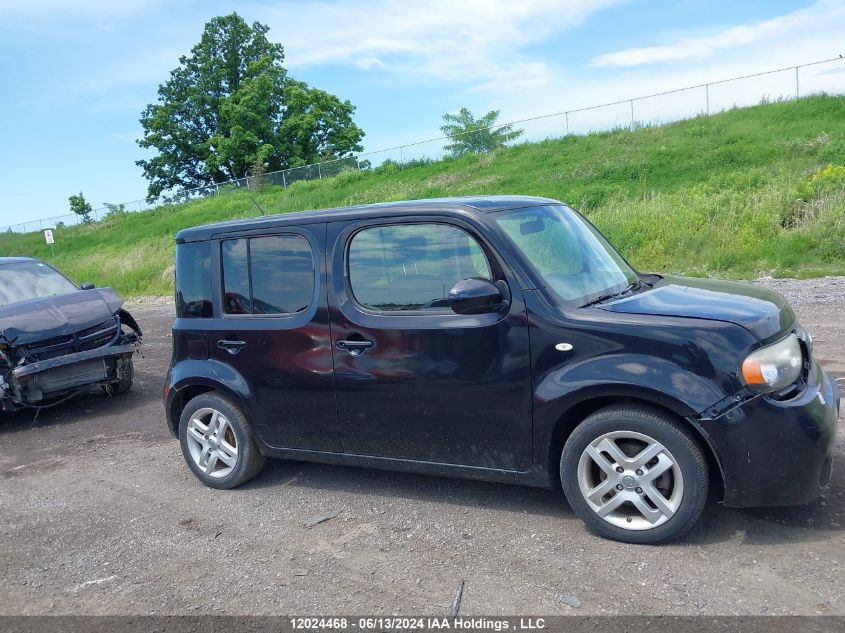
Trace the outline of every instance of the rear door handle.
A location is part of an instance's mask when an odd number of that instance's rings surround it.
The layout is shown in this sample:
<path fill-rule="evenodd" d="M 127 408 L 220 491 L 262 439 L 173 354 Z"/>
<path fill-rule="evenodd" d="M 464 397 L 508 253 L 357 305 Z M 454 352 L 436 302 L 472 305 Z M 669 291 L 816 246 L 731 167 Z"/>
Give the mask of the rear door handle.
<path fill-rule="evenodd" d="M 336 343 L 336 348 L 347 351 L 351 356 L 358 356 L 362 354 L 367 350 L 374 347 L 374 342 L 367 340 L 338 340 Z"/>
<path fill-rule="evenodd" d="M 246 346 L 246 342 L 241 340 L 220 339 L 217 343 L 217 347 L 224 350 L 233 355 L 238 353 L 240 350 Z"/>

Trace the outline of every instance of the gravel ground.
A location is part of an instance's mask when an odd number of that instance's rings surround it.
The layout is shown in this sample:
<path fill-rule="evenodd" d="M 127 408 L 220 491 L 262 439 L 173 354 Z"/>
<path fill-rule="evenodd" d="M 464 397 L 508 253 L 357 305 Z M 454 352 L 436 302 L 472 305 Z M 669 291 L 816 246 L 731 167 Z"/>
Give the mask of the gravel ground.
<path fill-rule="evenodd" d="M 764 277 L 757 280 L 753 283 L 766 287 L 779 293 L 786 298 L 796 310 L 809 306 L 823 306 L 842 307 L 845 303 L 845 277 L 839 276 L 828 276 L 819 278 L 802 280 L 796 279 Z"/>
<path fill-rule="evenodd" d="M 460 581 L 466 580 L 461 614 L 845 614 L 845 440 L 839 432 L 832 485 L 825 498 L 799 508 L 728 510 L 712 502 L 696 528 L 679 543 L 657 547 L 623 545 L 591 536 L 567 506 L 560 492 L 322 465 L 271 460 L 259 478 L 234 492 L 203 488 L 183 464 L 178 444 L 166 431 L 159 397 L 170 351 L 171 312 L 168 304 L 149 302 L 134 309 L 146 332 L 144 357 L 137 359 L 137 384 L 131 393 L 115 398 L 93 393 L 54 410 L 5 416 L 0 423 L 0 614 L 326 614 L 419 613 L 446 615 Z M 810 281 L 760 280 L 788 297 L 816 340 L 817 357 L 833 372 L 845 376 L 845 277 Z M 304 525 L 309 517 L 339 510 L 337 517 L 309 528 Z"/>

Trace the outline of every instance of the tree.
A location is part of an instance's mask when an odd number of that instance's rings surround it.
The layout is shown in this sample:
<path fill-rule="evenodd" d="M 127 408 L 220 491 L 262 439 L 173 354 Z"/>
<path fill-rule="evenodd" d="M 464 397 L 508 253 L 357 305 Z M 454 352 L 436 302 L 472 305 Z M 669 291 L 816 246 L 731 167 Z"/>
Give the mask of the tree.
<path fill-rule="evenodd" d="M 90 223 L 93 219 L 89 216 L 93 211 L 92 207 L 89 202 L 86 201 L 82 192 L 77 195 L 73 195 L 69 196 L 70 211 L 82 217 L 84 223 Z"/>
<path fill-rule="evenodd" d="M 284 47 L 267 39 L 268 27 L 257 22 L 250 26 L 236 13 L 214 18 L 206 24 L 199 43 L 192 48 L 190 55 L 180 57 L 179 65 L 158 89 L 158 102 L 145 107 L 140 120 L 145 135 L 138 142 L 141 147 L 158 151 L 153 158 L 136 161 L 149 181 L 148 197 L 153 198 L 174 189 L 206 186 L 242 177 L 259 161 L 268 172 L 330 158 L 340 158 L 362 149 L 360 141 L 365 133 L 351 120 L 356 108 L 348 101 L 289 78 L 284 66 Z"/>
<path fill-rule="evenodd" d="M 118 204 L 106 202 L 103 202 L 103 206 L 106 210 L 106 217 L 110 217 L 118 215 L 122 215 L 126 213 L 125 204 L 122 203 Z"/>
<path fill-rule="evenodd" d="M 480 153 L 490 151 L 522 136 L 525 130 L 513 130 L 512 123 L 496 127 L 496 121 L 500 115 L 500 111 L 494 110 L 476 120 L 469 109 L 464 107 L 455 115 L 446 113 L 443 117 L 444 124 L 440 130 L 453 142 L 443 147 L 451 156 L 460 156 L 470 153 Z"/>
<path fill-rule="evenodd" d="M 266 169 L 262 161 L 259 157 L 250 168 L 249 172 L 248 187 L 254 189 L 259 190 L 264 189 L 267 183 L 266 174 Z"/>

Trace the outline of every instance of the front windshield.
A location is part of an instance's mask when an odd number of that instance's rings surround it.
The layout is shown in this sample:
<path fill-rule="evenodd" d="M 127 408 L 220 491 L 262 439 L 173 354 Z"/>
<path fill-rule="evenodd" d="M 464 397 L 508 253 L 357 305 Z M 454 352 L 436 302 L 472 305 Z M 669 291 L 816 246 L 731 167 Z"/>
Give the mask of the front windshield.
<path fill-rule="evenodd" d="M 534 268 L 536 273 L 563 299 L 581 305 L 611 293 L 621 292 L 637 281 L 637 275 L 608 242 L 588 223 L 577 214 L 563 206 L 556 205 L 519 209 L 501 213 L 495 220 Z"/>
<path fill-rule="evenodd" d="M 33 299 L 66 294 L 78 290 L 69 280 L 45 263 L 37 261 L 23 261 L 0 265 L 0 307 L 19 302 Z"/>

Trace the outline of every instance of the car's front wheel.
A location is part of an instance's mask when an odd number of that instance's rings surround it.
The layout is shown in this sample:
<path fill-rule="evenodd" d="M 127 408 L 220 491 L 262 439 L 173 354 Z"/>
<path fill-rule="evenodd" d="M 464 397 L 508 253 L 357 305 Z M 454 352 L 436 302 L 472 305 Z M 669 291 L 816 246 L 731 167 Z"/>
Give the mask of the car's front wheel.
<path fill-rule="evenodd" d="M 222 489 L 234 488 L 250 480 L 260 472 L 265 461 L 256 444 L 250 427 L 243 412 L 230 400 L 216 393 L 206 393 L 195 397 L 187 403 L 180 418 L 179 437 L 183 455 L 192 472 L 207 486 Z"/>
<path fill-rule="evenodd" d="M 680 426 L 672 416 L 651 408 L 638 406 L 614 406 L 597 411 L 586 418 L 568 438 L 561 455 L 560 473 L 563 490 L 572 508 L 591 530 L 605 537 L 632 543 L 659 543 L 678 538 L 693 526 L 700 516 L 705 504 L 708 490 L 708 471 L 706 459 L 695 437 Z"/>

